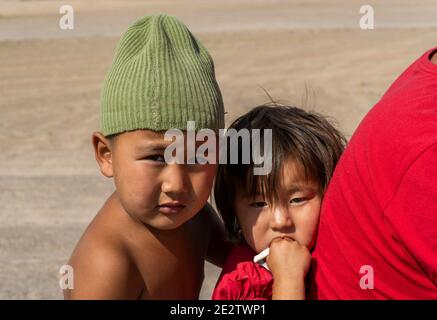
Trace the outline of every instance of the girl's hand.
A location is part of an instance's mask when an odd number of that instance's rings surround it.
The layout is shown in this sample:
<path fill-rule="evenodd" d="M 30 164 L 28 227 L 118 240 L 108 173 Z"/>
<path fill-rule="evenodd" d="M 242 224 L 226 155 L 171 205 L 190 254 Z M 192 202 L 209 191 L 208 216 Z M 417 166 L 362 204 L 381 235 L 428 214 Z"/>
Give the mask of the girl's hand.
<path fill-rule="evenodd" d="M 270 245 L 269 255 L 267 258 L 267 264 L 273 275 L 274 280 L 273 295 L 273 299 L 305 299 L 305 287 L 304 280 L 309 268 L 311 261 L 311 255 L 308 249 L 297 242 L 287 237 L 283 238 L 277 238 L 272 241 Z"/>
<path fill-rule="evenodd" d="M 297 242 L 287 237 L 282 238 L 275 238 L 270 245 L 269 255 L 267 258 L 267 263 L 269 268 L 275 277 L 294 278 L 298 277 L 303 278 L 306 276 L 311 262 L 311 255 L 308 249 Z"/>

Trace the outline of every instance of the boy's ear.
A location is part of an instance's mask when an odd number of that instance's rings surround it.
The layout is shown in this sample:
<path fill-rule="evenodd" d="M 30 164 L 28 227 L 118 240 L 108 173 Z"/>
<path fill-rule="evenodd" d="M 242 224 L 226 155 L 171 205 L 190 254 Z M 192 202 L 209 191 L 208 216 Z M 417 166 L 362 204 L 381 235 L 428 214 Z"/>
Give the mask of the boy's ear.
<path fill-rule="evenodd" d="M 108 138 L 105 137 L 102 133 L 98 132 L 94 132 L 92 136 L 92 142 L 94 149 L 95 154 L 95 158 L 100 168 L 101 173 L 105 176 L 109 178 L 109 177 L 113 177 L 112 154 L 112 147 L 111 143 Z"/>

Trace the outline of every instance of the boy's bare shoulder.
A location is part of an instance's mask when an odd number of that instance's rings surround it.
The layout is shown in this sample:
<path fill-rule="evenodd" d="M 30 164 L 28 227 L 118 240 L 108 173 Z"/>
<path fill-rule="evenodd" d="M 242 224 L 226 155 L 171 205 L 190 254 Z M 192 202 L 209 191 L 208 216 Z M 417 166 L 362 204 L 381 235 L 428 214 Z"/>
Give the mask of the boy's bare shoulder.
<path fill-rule="evenodd" d="M 64 290 L 64 297 L 68 299 L 136 299 L 141 291 L 143 282 L 141 277 L 135 266 L 121 232 L 117 226 L 118 221 L 113 218 L 116 216 L 111 201 L 111 196 L 88 227 L 76 247 L 70 259 L 69 264 L 73 267 L 74 281 L 74 289 L 70 290 Z"/>
<path fill-rule="evenodd" d="M 157 297 L 195 297 L 203 269 L 203 262 L 211 236 L 218 238 L 214 230 L 216 214 L 214 210 L 210 205 L 206 205 L 195 217 L 179 228 L 170 231 L 150 230 L 143 225 L 136 223 L 124 212 L 120 212 L 118 201 L 111 196 L 90 224 L 75 249 L 69 262 L 74 272 L 74 290 L 64 290 L 65 299 L 131 299 Z M 181 273 L 185 273 L 185 278 L 176 277 Z M 147 277 L 148 274 L 155 275 L 160 273 L 160 277 L 153 276 Z"/>

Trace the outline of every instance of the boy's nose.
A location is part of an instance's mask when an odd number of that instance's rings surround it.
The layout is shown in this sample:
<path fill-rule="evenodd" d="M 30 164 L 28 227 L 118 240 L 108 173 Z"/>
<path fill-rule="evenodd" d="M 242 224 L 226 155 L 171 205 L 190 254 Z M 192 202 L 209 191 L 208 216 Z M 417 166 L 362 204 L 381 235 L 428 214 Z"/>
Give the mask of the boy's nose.
<path fill-rule="evenodd" d="M 286 231 L 283 229 L 288 229 L 292 227 L 293 226 L 293 222 L 291 217 L 287 209 L 282 206 L 278 206 L 274 208 L 273 207 L 272 216 L 270 222 L 270 226 L 272 230 L 279 231 Z"/>
<path fill-rule="evenodd" d="M 188 190 L 187 176 L 185 171 L 183 165 L 175 164 L 169 164 L 166 169 L 161 186 L 162 192 L 166 193 L 170 193 L 179 194 L 186 193 Z"/>

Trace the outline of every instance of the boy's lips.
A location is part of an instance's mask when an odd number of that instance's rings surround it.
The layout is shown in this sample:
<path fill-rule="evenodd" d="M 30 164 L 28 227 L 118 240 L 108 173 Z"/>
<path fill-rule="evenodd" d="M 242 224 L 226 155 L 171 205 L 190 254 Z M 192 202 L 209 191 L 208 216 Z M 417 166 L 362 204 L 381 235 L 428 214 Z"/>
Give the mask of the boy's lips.
<path fill-rule="evenodd" d="M 157 206 L 160 212 L 166 214 L 171 214 L 176 213 L 184 209 L 187 206 L 182 203 L 178 201 L 173 201 L 165 203 Z"/>

